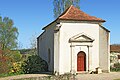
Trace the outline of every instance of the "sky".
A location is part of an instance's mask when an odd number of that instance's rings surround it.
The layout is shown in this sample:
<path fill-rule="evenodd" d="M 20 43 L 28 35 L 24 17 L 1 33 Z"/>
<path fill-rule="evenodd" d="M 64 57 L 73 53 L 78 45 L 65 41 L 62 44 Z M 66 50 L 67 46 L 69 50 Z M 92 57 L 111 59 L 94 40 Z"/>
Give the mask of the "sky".
<path fill-rule="evenodd" d="M 43 32 L 42 29 L 44 27 L 48 24 L 54 20 L 53 13 L 53 8 L 54 8 L 53 4 L 53 0 L 0 0 L 0 16 L 4 17 L 8 17 L 14 21 L 14 26 L 17 27 L 19 32 L 18 41 L 19 48 L 30 48 L 31 39 L 34 37 L 37 37 Z M 105 20 L 107 21 L 102 25 L 109 30 L 110 30 L 110 44 L 120 44 L 120 0 L 80 0 L 80 9 L 86 13 L 92 16 L 97 16 L 95 17 L 101 18 Z"/>

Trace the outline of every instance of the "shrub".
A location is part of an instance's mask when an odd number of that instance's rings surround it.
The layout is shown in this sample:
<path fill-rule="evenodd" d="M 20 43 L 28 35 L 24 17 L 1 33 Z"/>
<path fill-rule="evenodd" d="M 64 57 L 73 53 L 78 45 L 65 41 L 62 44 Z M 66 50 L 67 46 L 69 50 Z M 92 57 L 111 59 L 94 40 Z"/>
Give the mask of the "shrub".
<path fill-rule="evenodd" d="M 115 63 L 114 66 L 116 68 L 120 68 L 120 63 Z"/>
<path fill-rule="evenodd" d="M 16 74 L 23 74 L 24 73 L 22 67 L 22 62 L 15 62 L 11 64 L 13 65 L 12 66 L 11 69 L 9 73 Z"/>
<path fill-rule="evenodd" d="M 0 74 L 4 73 L 8 73 L 10 69 L 10 66 L 9 65 L 11 64 L 8 57 L 4 56 L 0 56 Z"/>
<path fill-rule="evenodd" d="M 110 67 L 111 71 L 116 71 L 116 72 L 120 71 L 120 63 L 115 63 L 113 67 Z"/>
<path fill-rule="evenodd" d="M 36 55 L 32 55 L 31 57 L 30 55 L 26 61 L 24 61 L 23 65 L 23 69 L 24 73 L 30 74 L 32 74 L 30 73 L 35 74 L 48 71 L 48 67 L 47 62 L 38 56 Z"/>
<path fill-rule="evenodd" d="M 20 74 L 22 71 L 21 66 L 21 62 L 22 56 L 19 51 L 17 51 L 6 49 L 7 50 L 2 50 L 2 53 L 0 55 L 0 63 L 1 61 L 0 66 L 0 73 L 7 74 L 5 73 L 10 74 L 17 74 L 15 73 L 19 74 L 18 73 Z"/>

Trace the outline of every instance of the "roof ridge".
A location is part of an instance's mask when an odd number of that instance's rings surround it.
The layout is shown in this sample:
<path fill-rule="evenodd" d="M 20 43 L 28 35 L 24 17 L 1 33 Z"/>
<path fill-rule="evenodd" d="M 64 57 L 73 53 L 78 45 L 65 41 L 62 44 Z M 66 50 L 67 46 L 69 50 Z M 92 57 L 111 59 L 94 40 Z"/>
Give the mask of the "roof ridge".
<path fill-rule="evenodd" d="M 105 22 L 105 20 L 103 20 L 100 18 L 98 18 L 94 16 L 92 16 L 88 14 L 77 8 L 72 5 L 62 13 L 57 19 L 64 20 L 72 20 L 85 21 L 94 21 L 101 22 Z"/>
<path fill-rule="evenodd" d="M 71 6 L 67 8 L 65 13 L 58 18 L 60 18 L 65 16 L 69 11 L 72 7 L 74 5 L 71 5 Z"/>

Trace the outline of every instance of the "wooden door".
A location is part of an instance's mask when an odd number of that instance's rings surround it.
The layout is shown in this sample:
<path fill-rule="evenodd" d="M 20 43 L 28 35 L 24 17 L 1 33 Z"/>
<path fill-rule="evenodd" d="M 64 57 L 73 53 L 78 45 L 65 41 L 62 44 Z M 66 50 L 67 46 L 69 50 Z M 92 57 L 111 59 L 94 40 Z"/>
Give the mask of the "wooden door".
<path fill-rule="evenodd" d="M 77 55 L 77 71 L 85 71 L 86 69 L 86 57 L 85 53 L 81 51 L 81 53 L 80 51 Z"/>

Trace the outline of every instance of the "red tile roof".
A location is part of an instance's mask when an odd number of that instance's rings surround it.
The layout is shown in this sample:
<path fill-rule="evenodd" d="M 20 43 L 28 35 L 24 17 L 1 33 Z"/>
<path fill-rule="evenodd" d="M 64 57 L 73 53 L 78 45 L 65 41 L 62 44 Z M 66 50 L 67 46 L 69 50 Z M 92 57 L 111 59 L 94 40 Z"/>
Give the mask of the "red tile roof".
<path fill-rule="evenodd" d="M 71 20 L 84 21 L 93 21 L 104 22 L 106 21 L 99 18 L 92 16 L 89 15 L 85 13 L 79 9 L 71 5 L 63 14 L 58 17 L 58 19 L 63 20 Z"/>
<path fill-rule="evenodd" d="M 67 20 L 80 21 L 91 21 L 100 22 L 104 22 L 106 21 L 99 18 L 92 16 L 89 15 L 77 8 L 71 5 L 68 9 L 61 14 L 58 18 L 43 28 L 41 29 L 43 30 L 48 26 L 57 21 L 58 20 Z"/>
<path fill-rule="evenodd" d="M 120 45 L 110 45 L 110 52 L 120 52 Z"/>

